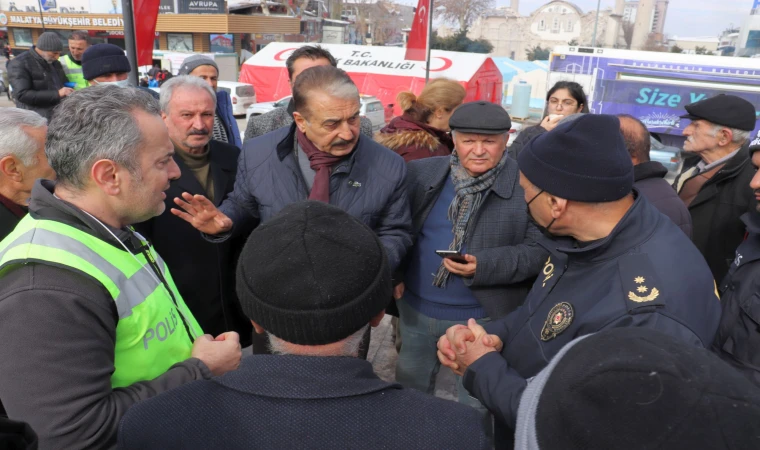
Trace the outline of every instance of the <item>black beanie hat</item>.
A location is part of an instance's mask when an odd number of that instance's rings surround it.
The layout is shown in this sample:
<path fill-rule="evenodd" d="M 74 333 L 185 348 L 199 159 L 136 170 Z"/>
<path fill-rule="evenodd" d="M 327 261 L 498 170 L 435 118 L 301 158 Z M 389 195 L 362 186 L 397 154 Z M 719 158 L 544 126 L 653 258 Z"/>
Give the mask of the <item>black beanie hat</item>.
<path fill-rule="evenodd" d="M 324 345 L 340 341 L 365 326 L 386 307 L 392 294 L 391 274 L 384 248 L 372 230 L 355 218 L 338 208 L 322 202 L 305 201 L 286 206 L 279 214 L 253 231 L 244 247 L 238 263 L 237 276 L 237 290 L 242 309 L 248 317 L 273 335 L 290 343 L 305 345 Z"/>
<path fill-rule="evenodd" d="M 130 72 L 131 68 L 129 61 L 122 49 L 115 45 L 103 43 L 90 46 L 84 53 L 82 57 L 82 69 L 84 78 L 89 81 L 106 74 Z"/>
<path fill-rule="evenodd" d="M 519 448 L 538 448 L 544 450 L 605 449 L 760 449 L 760 390 L 742 374 L 709 351 L 647 328 L 628 327 L 608 330 L 569 343 L 542 372 L 530 382 L 521 399 L 516 439 Z M 534 433 L 527 433 L 525 415 L 530 410 L 535 414 Z"/>
<path fill-rule="evenodd" d="M 551 131 L 539 135 L 528 142 L 518 155 L 518 166 L 526 178 L 534 185 L 553 195 L 570 200 L 590 203 L 615 201 L 620 199 L 631 192 L 633 184 L 633 165 L 620 131 L 619 118 L 609 115 L 598 115 L 586 114 L 571 122 L 561 124 Z"/>

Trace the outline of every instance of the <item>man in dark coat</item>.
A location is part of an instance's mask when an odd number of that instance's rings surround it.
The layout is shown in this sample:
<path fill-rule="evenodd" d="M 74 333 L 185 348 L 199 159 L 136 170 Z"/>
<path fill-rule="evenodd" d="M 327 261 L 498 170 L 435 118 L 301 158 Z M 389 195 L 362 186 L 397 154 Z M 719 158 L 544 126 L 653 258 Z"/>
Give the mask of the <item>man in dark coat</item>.
<path fill-rule="evenodd" d="M 407 186 L 413 218 L 415 242 L 405 262 L 403 298 L 398 299 L 400 333 L 403 341 L 396 368 L 396 380 L 405 386 L 434 394 L 435 376 L 440 367 L 436 352 L 436 343 L 442 332 L 456 324 L 466 324 L 469 317 L 483 322 L 505 316 L 521 305 L 548 254 L 536 241 L 541 235 L 528 219 L 523 189 L 518 185 L 519 175 L 517 163 L 505 154 L 511 119 L 501 106 L 481 101 L 463 104 L 456 109 L 449 122 L 454 134 L 455 148 L 453 156 L 427 158 L 409 163 Z M 461 379 L 457 377 L 459 402 L 482 408 L 461 386 Z M 456 250 L 463 260 L 439 257 L 437 250 Z M 490 415 L 484 414 L 488 421 L 490 426 Z M 453 217 L 450 211 L 458 211 Z"/>
<path fill-rule="evenodd" d="M 294 50 L 285 62 L 288 73 L 288 80 L 292 91 L 298 74 L 311 67 L 330 65 L 337 68 L 337 62 L 329 51 L 317 45 L 305 45 Z M 245 141 L 258 137 L 280 128 L 290 126 L 294 120 L 295 105 L 292 97 L 287 106 L 276 108 L 264 114 L 253 116 L 249 119 L 245 132 Z M 371 139 L 373 135 L 373 126 L 368 117 L 360 117 L 360 132 Z"/>
<path fill-rule="evenodd" d="M 692 217 L 693 228 L 692 240 L 707 261 L 716 282 L 720 282 L 728 271 L 736 249 L 744 237 L 746 227 L 740 218 L 744 213 L 754 210 L 756 203 L 749 183 L 755 171 L 751 164 L 747 148 L 748 137 L 756 124 L 755 107 L 748 101 L 732 95 L 720 95 L 685 106 L 687 114 L 681 117 L 692 121 L 682 132 L 686 138 L 683 151 L 693 154 L 685 160 L 683 170 L 674 183 L 679 196 L 687 206 Z"/>
<path fill-rule="evenodd" d="M 406 165 L 401 157 L 359 133 L 359 94 L 357 88 L 345 72 L 329 65 L 309 68 L 299 75 L 294 91 L 296 121 L 293 125 L 246 142 L 241 156 L 234 190 L 218 209 L 203 196 L 185 194 L 175 201 L 185 212 L 175 209 L 171 211 L 189 222 L 213 241 L 222 242 L 230 237 L 240 236 L 247 228 L 269 220 L 288 204 L 310 199 L 323 201 L 340 207 L 373 229 L 385 247 L 391 268 L 395 270 L 411 245 L 411 217 L 405 187 Z"/>
<path fill-rule="evenodd" d="M 649 132 L 644 124 L 638 119 L 629 115 L 618 115 L 624 140 L 634 166 L 634 185 L 645 198 L 683 230 L 686 235 L 691 238 L 692 230 L 692 223 L 690 214 L 684 203 L 678 196 L 670 184 L 663 179 L 669 171 L 659 162 L 650 160 L 651 141 Z"/>
<path fill-rule="evenodd" d="M 236 373 L 194 384 L 131 408 L 120 427 L 118 448 L 143 450 L 173 448 L 275 449 L 332 448 L 488 449 L 488 440 L 478 425 L 478 414 L 470 408 L 383 381 L 373 373 L 371 364 L 357 357 L 364 330 L 379 324 L 392 289 L 390 266 L 382 244 L 368 227 L 339 208 L 311 200 L 286 206 L 277 217 L 255 229 L 244 247 L 238 267 L 237 287 L 244 310 L 257 331 L 266 336 L 276 355 L 254 355 L 245 359 Z M 246 411 L 256 412 L 255 420 L 244 419 L 246 425 L 235 426 Z"/>
<path fill-rule="evenodd" d="M 695 247 L 678 227 L 645 199 L 633 186 L 633 166 L 619 130 L 619 119 L 606 115 L 585 115 L 574 122 L 563 124 L 529 142 L 519 154 L 520 180 L 531 215 L 539 227 L 548 237 L 539 241 L 550 254 L 524 304 L 510 315 L 481 327 L 471 319 L 467 326 L 451 327 L 438 343 L 440 361 L 463 375 L 463 384 L 470 394 L 482 402 L 495 416 L 497 445 L 508 443 L 515 425 L 517 406 L 528 379 L 536 375 L 564 345 L 579 336 L 610 328 L 636 326 L 659 330 L 691 345 L 706 347 L 712 343 L 720 318 L 720 306 L 708 267 Z"/>
<path fill-rule="evenodd" d="M 723 312 L 714 347 L 715 351 L 725 360 L 742 371 L 751 380 L 760 387 L 760 330 L 757 325 L 760 321 L 760 206 L 756 206 L 757 210 L 745 213 L 741 218 L 747 229 L 746 238 L 739 246 L 727 275 L 720 284 L 721 303 Z M 756 170 L 760 165 L 760 132 L 749 146 L 752 165 L 756 171 L 749 185 L 756 197 L 760 198 L 760 173 Z"/>
<path fill-rule="evenodd" d="M 240 334 L 242 347 L 250 345 L 251 327 L 249 321 L 242 315 L 234 288 L 234 275 L 236 250 L 243 246 L 245 237 L 231 239 L 217 245 L 206 240 L 189 224 L 169 212 L 175 198 L 185 192 L 207 196 L 218 207 L 233 190 L 237 171 L 237 159 L 240 152 L 237 147 L 211 139 L 214 120 L 215 99 L 213 89 L 202 79 L 190 76 L 179 76 L 167 81 L 161 89 L 162 116 L 175 150 L 173 158 L 181 170 L 180 178 L 171 181 L 166 197 L 167 210 L 162 214 L 138 226 L 138 230 L 150 239 L 171 269 L 174 280 L 185 302 L 206 333 L 217 336 L 227 331 L 235 331 Z"/>
<path fill-rule="evenodd" d="M 32 187 L 36 179 L 40 178 L 55 179 L 55 174 L 48 164 L 44 150 L 47 127 L 47 120 L 34 112 L 21 109 L 4 109 L 0 115 L 0 242 L 12 231 L 27 212 L 28 201 L 31 196 Z"/>
<path fill-rule="evenodd" d="M 13 89 L 13 96 L 17 107 L 34 111 L 49 120 L 53 109 L 62 99 L 72 93 L 74 89 L 63 86 L 67 81 L 66 75 L 58 59 L 63 49 L 60 37 L 54 32 L 45 32 L 40 35 L 36 46 L 12 60 L 7 65 L 9 81 Z"/>

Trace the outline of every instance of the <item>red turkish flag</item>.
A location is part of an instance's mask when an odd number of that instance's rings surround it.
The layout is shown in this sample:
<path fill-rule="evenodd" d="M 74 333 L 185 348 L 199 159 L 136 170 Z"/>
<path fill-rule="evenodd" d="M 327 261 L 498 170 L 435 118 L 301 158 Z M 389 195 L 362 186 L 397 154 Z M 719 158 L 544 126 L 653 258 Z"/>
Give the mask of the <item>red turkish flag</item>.
<path fill-rule="evenodd" d="M 410 33 L 407 42 L 405 60 L 425 61 L 427 56 L 427 43 L 430 8 L 430 0 L 419 0 L 416 10 Z"/>
<path fill-rule="evenodd" d="M 155 36 L 155 32 L 160 0 L 134 0 L 134 14 L 135 34 L 137 53 L 137 60 L 138 66 L 152 66 L 152 59 Z"/>

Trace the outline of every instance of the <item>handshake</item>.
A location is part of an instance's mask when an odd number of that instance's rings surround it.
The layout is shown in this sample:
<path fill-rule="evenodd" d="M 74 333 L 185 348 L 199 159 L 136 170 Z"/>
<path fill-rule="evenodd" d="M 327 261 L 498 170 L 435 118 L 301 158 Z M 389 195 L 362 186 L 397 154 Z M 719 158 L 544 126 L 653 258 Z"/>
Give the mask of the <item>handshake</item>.
<path fill-rule="evenodd" d="M 485 354 L 492 352 L 500 352 L 503 346 L 501 339 L 497 335 L 488 334 L 482 326 L 473 319 L 469 319 L 467 325 L 456 325 L 449 328 L 445 335 L 441 336 L 437 345 L 437 355 L 442 365 L 450 368 L 455 374 L 462 376 L 469 366 Z"/>

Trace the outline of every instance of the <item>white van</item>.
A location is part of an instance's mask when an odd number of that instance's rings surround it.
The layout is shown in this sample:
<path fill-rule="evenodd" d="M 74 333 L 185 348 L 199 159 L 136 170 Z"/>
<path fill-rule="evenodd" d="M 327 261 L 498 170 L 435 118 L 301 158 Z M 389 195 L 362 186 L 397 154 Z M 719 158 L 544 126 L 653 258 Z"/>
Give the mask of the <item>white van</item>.
<path fill-rule="evenodd" d="M 232 104 L 233 116 L 244 115 L 249 106 L 256 103 L 256 96 L 254 86 L 250 84 L 237 82 L 225 81 L 218 81 L 217 91 L 225 91 L 230 95 Z"/>
<path fill-rule="evenodd" d="M 371 121 L 373 132 L 378 131 L 385 126 L 385 112 L 381 101 L 373 96 L 361 95 L 361 107 L 360 114 L 366 117 Z"/>

